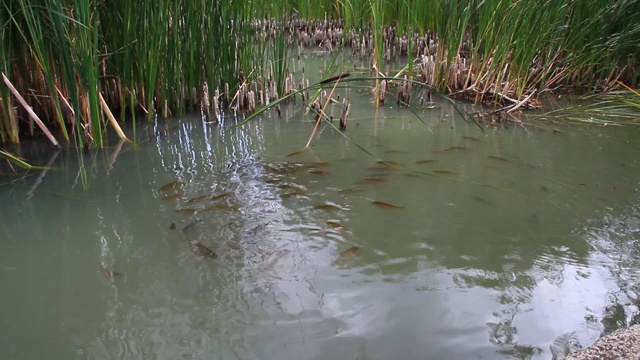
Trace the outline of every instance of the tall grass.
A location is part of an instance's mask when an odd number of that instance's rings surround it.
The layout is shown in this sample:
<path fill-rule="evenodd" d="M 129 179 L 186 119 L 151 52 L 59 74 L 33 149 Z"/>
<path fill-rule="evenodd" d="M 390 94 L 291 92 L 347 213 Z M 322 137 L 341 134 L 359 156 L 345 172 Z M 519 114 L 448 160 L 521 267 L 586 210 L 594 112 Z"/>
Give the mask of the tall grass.
<path fill-rule="evenodd" d="M 358 44 L 368 43 L 373 65 L 382 66 L 383 58 L 402 38 L 410 41 L 406 62 L 417 66 L 408 68 L 408 75 L 429 84 L 438 90 L 478 102 L 513 103 L 559 87 L 586 90 L 607 90 L 616 86 L 618 80 L 635 87 L 638 83 L 640 62 L 640 2 L 629 0 L 558 1 L 546 0 L 367 0 L 193 1 L 0 0 L 0 71 L 6 75 L 41 117 L 49 119 L 48 126 L 57 128 L 63 139 L 74 138 L 78 148 L 102 147 L 108 124 L 103 114 L 110 110 L 118 112 L 122 121 L 143 112 L 149 120 L 213 105 L 214 89 L 220 89 L 224 98 L 231 99 L 242 82 L 253 81 L 253 90 L 266 90 L 267 81 L 275 82 L 281 95 L 288 68 L 286 60 L 290 37 L 284 31 L 289 18 L 342 19 L 346 32 L 353 31 Z M 5 86 L 0 86 L 0 143 L 16 142 L 29 119 Z M 257 20 L 278 25 L 276 30 L 255 25 Z M 102 96 L 108 109 L 101 105 Z"/>

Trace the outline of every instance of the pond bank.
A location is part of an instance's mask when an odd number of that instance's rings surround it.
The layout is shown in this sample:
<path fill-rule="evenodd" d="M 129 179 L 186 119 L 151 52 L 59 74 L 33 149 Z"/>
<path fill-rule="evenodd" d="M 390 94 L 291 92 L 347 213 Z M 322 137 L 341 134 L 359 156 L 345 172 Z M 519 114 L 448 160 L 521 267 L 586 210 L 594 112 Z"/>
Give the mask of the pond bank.
<path fill-rule="evenodd" d="M 640 325 L 635 325 L 628 328 L 618 330 L 597 340 L 593 345 L 585 349 L 570 354 L 563 359 L 567 360 L 604 360 L 608 359 L 625 360 L 635 360 L 640 359 Z"/>

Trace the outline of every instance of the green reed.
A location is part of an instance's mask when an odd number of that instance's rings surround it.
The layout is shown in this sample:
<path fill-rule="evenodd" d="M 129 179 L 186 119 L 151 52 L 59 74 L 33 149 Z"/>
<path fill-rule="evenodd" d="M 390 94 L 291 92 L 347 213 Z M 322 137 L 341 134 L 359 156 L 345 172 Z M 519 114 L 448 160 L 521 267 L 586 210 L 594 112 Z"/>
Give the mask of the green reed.
<path fill-rule="evenodd" d="M 195 110 L 205 103 L 203 88 L 207 84 L 210 104 L 216 88 L 223 92 L 228 82 L 229 92 L 224 98 L 231 98 L 242 81 L 266 78 L 265 58 L 272 63 L 272 75 L 281 95 L 288 68 L 285 60 L 290 45 L 284 33 L 287 20 L 293 18 L 344 19 L 345 35 L 350 30 L 358 31 L 358 39 L 372 39 L 370 54 L 380 69 L 388 41 L 384 31 L 392 26 L 399 37 L 406 35 L 411 49 L 406 61 L 412 63 L 423 55 L 432 56 L 433 72 L 428 84 L 445 93 L 454 93 L 472 101 L 500 103 L 515 101 L 559 87 L 591 91 L 613 89 L 619 79 L 634 88 L 638 83 L 640 62 L 640 2 L 629 0 L 571 0 L 562 2 L 549 0 L 358 0 L 206 1 L 138 1 L 116 0 L 105 2 L 90 0 L 0 0 L 0 72 L 6 74 L 32 107 L 67 141 L 72 133 L 78 148 L 102 147 L 108 124 L 99 97 L 104 98 L 109 109 L 119 114 L 121 122 L 144 111 L 148 120 Z M 0 143 L 19 141 L 19 122 L 26 117 L 5 86 L 0 86 Z M 265 30 L 254 26 L 254 20 L 272 19 L 278 25 L 277 36 L 259 33 Z M 420 49 L 415 40 L 420 38 L 433 43 L 429 51 Z M 420 76 L 409 67 L 408 77 Z"/>

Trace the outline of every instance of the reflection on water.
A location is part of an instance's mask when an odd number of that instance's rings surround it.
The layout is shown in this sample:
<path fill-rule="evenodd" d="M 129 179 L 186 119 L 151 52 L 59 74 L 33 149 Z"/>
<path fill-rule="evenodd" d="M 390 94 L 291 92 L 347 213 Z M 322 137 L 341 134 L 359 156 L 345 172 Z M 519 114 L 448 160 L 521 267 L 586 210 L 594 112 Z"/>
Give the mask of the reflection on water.
<path fill-rule="evenodd" d="M 464 121 L 446 103 L 420 111 L 424 124 L 406 109 L 371 107 L 369 94 L 352 94 L 352 115 L 346 139 L 330 127 L 321 127 L 309 151 L 300 151 L 311 131 L 313 118 L 301 115 L 300 104 L 283 108 L 283 119 L 271 114 L 238 129 L 229 118 L 225 124 L 203 126 L 197 117 L 175 119 L 176 129 L 160 123 L 141 131 L 143 141 L 136 147 L 120 143 L 85 159 L 90 168 L 91 190 L 81 191 L 77 178 L 78 164 L 72 151 L 49 153 L 45 145 L 23 146 L 22 151 L 54 167 L 46 171 L 2 178 L 0 225 L 0 308 L 0 353 L 3 358 L 53 358 L 388 359 L 551 358 L 550 344 L 566 339 L 587 345 L 601 334 L 640 320 L 639 264 L 640 198 L 637 193 L 639 144 L 629 129 L 567 127 L 556 133 L 519 128 L 487 128 L 485 132 Z M 355 143 L 374 154 L 374 158 L 359 149 Z"/>

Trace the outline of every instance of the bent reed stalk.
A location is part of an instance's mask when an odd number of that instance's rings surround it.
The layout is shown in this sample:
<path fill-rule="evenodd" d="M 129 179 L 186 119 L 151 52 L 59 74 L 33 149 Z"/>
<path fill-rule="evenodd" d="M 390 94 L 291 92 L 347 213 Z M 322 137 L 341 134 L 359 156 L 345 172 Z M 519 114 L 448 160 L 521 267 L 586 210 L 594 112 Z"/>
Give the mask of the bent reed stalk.
<path fill-rule="evenodd" d="M 224 103 L 239 112 L 244 107 L 255 107 L 256 97 L 264 104 L 282 95 L 286 96 L 297 83 L 289 72 L 286 57 L 292 43 L 297 42 L 299 47 L 320 46 L 331 51 L 338 46 L 350 49 L 354 57 L 369 56 L 376 71 L 371 73 L 373 80 L 383 77 L 389 62 L 398 59 L 408 65 L 401 75 L 449 95 L 476 102 L 519 108 L 536 105 L 536 95 L 556 89 L 598 91 L 615 89 L 620 81 L 637 87 L 640 53 L 640 1 L 572 0 L 567 1 L 537 0 L 348 0 L 216 1 L 116 1 L 104 2 L 92 0 L 1 0 L 0 68 L 37 115 L 47 121 L 47 126 L 58 129 L 66 142 L 72 133 L 78 148 L 101 147 L 108 122 L 105 109 L 119 115 L 119 122 L 144 112 L 149 119 L 198 110 L 209 115 L 209 108 Z M 0 143 L 19 142 L 20 128 L 30 119 L 6 87 L 0 86 Z"/>

